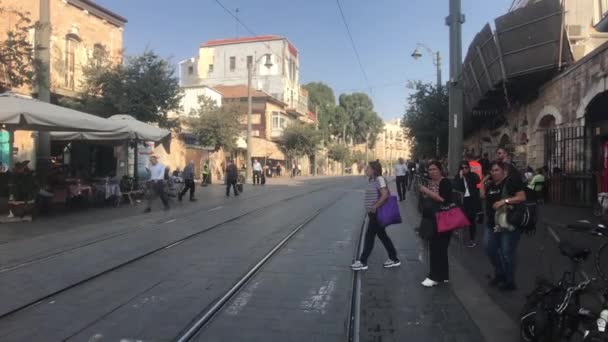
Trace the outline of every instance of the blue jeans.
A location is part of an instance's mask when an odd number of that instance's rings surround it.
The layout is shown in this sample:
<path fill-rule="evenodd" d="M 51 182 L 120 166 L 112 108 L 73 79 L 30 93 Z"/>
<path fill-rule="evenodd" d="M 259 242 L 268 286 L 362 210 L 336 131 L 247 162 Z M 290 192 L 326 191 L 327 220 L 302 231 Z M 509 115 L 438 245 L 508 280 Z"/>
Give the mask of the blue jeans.
<path fill-rule="evenodd" d="M 487 227 L 484 237 L 484 245 L 486 253 L 495 269 L 495 277 L 500 280 L 503 280 L 506 284 L 515 285 L 515 280 L 514 276 L 516 263 L 516 253 L 517 247 L 520 237 L 520 232 L 516 230 L 512 232 L 494 232 L 493 227 Z"/>

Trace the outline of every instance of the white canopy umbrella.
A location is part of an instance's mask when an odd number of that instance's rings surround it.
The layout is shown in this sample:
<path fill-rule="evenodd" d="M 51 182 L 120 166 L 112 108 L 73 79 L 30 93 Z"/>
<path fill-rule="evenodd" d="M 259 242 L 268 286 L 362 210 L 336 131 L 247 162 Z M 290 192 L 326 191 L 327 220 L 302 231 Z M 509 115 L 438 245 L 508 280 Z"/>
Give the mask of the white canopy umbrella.
<path fill-rule="evenodd" d="M 125 123 L 117 121 L 112 121 L 93 115 L 41 101 L 25 96 L 9 93 L 0 94 L 0 125 L 9 130 L 50 131 L 85 131 L 108 132 L 116 131 L 125 128 Z"/>
<path fill-rule="evenodd" d="M 124 122 L 112 121 L 93 115 L 67 108 L 34 99 L 28 96 L 20 95 L 10 92 L 0 94 L 0 128 L 9 131 L 9 163 L 12 164 L 12 153 L 13 135 L 15 130 L 38 131 L 86 131 L 109 132 L 120 130 L 125 127 Z"/>
<path fill-rule="evenodd" d="M 91 141 L 119 141 L 128 140 L 151 141 L 159 143 L 163 143 L 171 137 L 171 131 L 156 127 L 146 123 L 136 120 L 132 116 L 123 114 L 117 114 L 108 118 L 109 121 L 122 123 L 123 128 L 117 130 L 112 132 L 55 132 L 51 133 L 52 140 L 61 141 L 86 140 Z"/>

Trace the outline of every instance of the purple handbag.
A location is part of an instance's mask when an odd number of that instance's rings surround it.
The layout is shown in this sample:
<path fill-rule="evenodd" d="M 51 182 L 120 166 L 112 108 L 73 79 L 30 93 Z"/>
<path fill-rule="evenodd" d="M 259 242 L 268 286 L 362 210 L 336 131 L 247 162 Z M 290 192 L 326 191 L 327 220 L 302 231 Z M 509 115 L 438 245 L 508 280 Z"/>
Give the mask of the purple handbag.
<path fill-rule="evenodd" d="M 385 203 L 376 210 L 377 220 L 380 226 L 385 227 L 393 224 L 397 224 L 402 223 L 402 219 L 400 213 L 399 207 L 398 200 L 396 196 L 390 194 L 390 189 L 389 192 L 389 196 Z"/>

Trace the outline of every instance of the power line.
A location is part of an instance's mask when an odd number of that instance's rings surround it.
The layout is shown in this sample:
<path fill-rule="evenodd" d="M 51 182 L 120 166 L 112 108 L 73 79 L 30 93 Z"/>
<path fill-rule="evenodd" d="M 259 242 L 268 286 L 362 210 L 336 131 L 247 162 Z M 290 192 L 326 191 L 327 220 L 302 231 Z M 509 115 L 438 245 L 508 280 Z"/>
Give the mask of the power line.
<path fill-rule="evenodd" d="M 348 24 L 344 15 L 342 7 L 340 3 L 340 0 L 336 0 L 337 5 L 344 25 L 346 29 L 347 34 L 349 38 L 358 63 L 362 73 L 368 89 L 373 97 L 373 92 L 368 78 L 364 68 L 353 38 Z"/>

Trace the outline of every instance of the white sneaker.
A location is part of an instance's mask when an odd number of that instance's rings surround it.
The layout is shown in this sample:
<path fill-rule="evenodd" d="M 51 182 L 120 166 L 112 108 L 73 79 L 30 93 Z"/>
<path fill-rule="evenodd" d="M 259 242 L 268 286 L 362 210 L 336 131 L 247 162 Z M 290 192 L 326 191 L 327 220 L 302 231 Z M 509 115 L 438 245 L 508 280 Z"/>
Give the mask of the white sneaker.
<path fill-rule="evenodd" d="M 439 283 L 428 278 L 426 278 L 421 284 L 422 286 L 429 287 L 433 287 L 438 285 Z"/>
<path fill-rule="evenodd" d="M 401 262 L 399 260 L 395 261 L 388 259 L 388 260 L 384 262 L 383 267 L 386 268 L 397 267 L 401 265 Z"/>
<path fill-rule="evenodd" d="M 367 264 L 364 264 L 359 261 L 356 261 L 355 263 L 351 265 L 351 268 L 355 271 L 363 270 L 367 270 L 368 268 Z"/>

